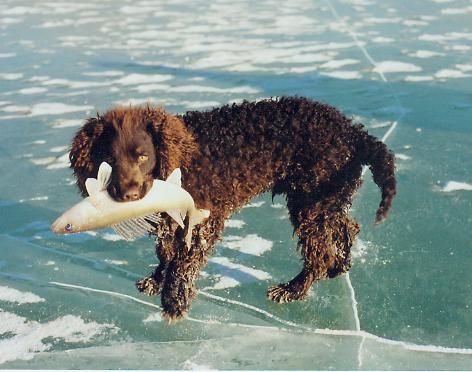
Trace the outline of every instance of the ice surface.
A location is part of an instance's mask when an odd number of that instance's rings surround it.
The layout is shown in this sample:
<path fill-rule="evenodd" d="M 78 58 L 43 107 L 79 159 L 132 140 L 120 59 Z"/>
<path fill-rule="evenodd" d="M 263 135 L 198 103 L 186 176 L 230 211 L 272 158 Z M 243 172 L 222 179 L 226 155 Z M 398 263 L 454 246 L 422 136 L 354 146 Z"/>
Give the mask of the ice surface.
<path fill-rule="evenodd" d="M 0 367 L 9 368 L 303 369 L 472 369 L 472 248 L 470 236 L 472 201 L 472 146 L 470 120 L 472 116 L 471 3 L 465 0 L 408 1 L 408 6 L 393 0 L 251 1 L 173 1 L 53 2 L 46 0 L 5 0 L 0 3 L 0 190 Z M 51 221 L 79 199 L 68 164 L 67 147 L 76 129 L 89 117 L 116 104 L 160 103 L 173 112 L 281 95 L 302 95 L 332 104 L 366 125 L 370 132 L 385 140 L 396 153 L 399 192 L 392 213 L 383 225 L 372 225 L 380 195 L 368 171 L 351 211 L 362 225 L 349 275 L 315 284 L 306 302 L 275 306 L 264 298 L 268 286 L 289 280 L 302 268 L 283 198 L 262 195 L 226 222 L 226 233 L 197 284 L 201 289 L 187 320 L 171 327 L 160 319 L 160 297 L 147 297 L 136 292 L 133 282 L 151 272 L 157 263 L 151 238 L 129 243 L 108 230 L 71 236 L 54 236 L 49 229 Z"/>

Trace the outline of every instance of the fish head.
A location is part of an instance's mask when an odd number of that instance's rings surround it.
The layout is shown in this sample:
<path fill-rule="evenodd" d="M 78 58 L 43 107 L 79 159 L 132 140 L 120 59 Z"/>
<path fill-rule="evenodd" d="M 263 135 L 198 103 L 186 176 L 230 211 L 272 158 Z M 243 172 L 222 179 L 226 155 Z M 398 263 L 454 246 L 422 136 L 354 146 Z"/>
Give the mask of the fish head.
<path fill-rule="evenodd" d="M 90 229 L 90 227 L 97 223 L 96 221 L 98 218 L 97 209 L 88 197 L 82 201 L 66 211 L 58 218 L 53 223 L 51 226 L 51 230 L 56 234 L 71 234 L 86 231 Z"/>

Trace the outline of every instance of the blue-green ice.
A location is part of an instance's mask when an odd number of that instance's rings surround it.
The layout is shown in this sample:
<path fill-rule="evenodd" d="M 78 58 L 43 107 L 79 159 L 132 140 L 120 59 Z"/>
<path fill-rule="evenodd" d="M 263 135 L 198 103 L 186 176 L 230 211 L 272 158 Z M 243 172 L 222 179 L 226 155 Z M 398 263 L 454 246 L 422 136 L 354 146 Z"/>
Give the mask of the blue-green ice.
<path fill-rule="evenodd" d="M 103 1 L 1 0 L 0 13 L 0 368 L 322 369 L 472 369 L 472 2 L 468 0 L 331 0 L 191 1 L 111 0 Z M 373 222 L 380 195 L 368 172 L 351 211 L 363 227 L 353 251 L 354 266 L 348 275 L 315 284 L 307 301 L 285 305 L 272 304 L 264 298 L 267 286 L 293 278 L 301 265 L 283 199 L 262 195 L 228 221 L 224 237 L 198 282 L 200 293 L 186 321 L 170 327 L 159 318 L 160 297 L 147 297 L 134 290 L 135 280 L 150 273 L 156 263 L 151 239 L 126 242 L 109 229 L 71 236 L 53 236 L 48 227 L 63 210 L 80 200 L 68 164 L 68 145 L 83 120 L 116 104 L 156 103 L 173 112 L 208 108 L 245 99 L 252 100 L 283 95 L 307 96 L 337 106 L 382 139 L 396 152 L 399 193 L 388 221 L 376 227 Z"/>

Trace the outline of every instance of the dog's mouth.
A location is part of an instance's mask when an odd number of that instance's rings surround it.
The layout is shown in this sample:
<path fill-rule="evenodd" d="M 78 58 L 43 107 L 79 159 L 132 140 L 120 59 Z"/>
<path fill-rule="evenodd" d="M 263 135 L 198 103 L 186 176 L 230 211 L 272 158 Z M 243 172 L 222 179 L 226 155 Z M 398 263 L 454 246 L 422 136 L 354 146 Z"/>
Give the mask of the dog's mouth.
<path fill-rule="evenodd" d="M 128 202 L 140 200 L 146 196 L 152 186 L 152 181 L 146 181 L 141 185 L 135 185 L 127 187 L 122 187 L 112 184 L 108 187 L 108 191 L 113 200 L 120 202 Z"/>

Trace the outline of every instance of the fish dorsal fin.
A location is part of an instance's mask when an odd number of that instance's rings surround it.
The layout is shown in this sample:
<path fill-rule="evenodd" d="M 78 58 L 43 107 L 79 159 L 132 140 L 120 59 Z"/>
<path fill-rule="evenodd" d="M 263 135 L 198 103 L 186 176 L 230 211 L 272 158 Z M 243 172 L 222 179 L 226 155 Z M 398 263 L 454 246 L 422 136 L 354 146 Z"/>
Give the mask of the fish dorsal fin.
<path fill-rule="evenodd" d="M 95 195 L 101 191 L 100 188 L 99 182 L 97 179 L 93 178 L 87 178 L 85 182 L 85 185 L 88 195 L 91 196 Z"/>
<path fill-rule="evenodd" d="M 141 217 L 133 218 L 128 220 L 122 221 L 119 223 L 111 226 L 116 233 L 122 237 L 127 240 L 132 240 L 138 237 L 143 236 L 156 230 L 156 228 L 154 224 L 158 223 L 161 217 L 159 213 L 155 213 L 150 215 Z"/>
<path fill-rule="evenodd" d="M 181 172 L 180 168 L 175 168 L 177 169 L 173 170 L 171 174 L 167 177 L 166 182 L 168 182 L 178 186 L 181 187 Z"/>
<path fill-rule="evenodd" d="M 102 162 L 99 167 L 97 178 L 98 184 L 100 188 L 100 191 L 105 190 L 108 186 L 110 182 L 112 170 L 112 167 L 106 162 Z"/>

